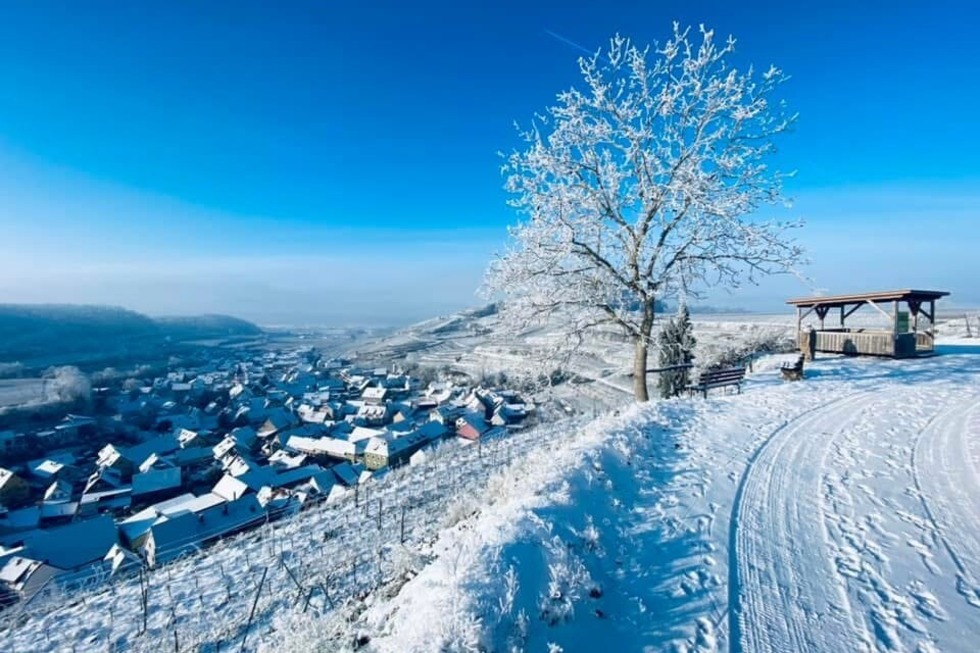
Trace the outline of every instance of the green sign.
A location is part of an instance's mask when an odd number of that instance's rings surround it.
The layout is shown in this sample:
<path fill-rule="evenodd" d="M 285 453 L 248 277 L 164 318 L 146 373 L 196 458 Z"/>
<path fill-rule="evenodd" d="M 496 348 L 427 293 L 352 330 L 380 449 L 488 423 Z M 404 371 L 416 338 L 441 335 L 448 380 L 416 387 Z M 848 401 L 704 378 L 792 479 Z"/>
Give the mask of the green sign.
<path fill-rule="evenodd" d="M 899 311 L 897 314 L 897 333 L 905 333 L 909 332 L 909 311 Z"/>

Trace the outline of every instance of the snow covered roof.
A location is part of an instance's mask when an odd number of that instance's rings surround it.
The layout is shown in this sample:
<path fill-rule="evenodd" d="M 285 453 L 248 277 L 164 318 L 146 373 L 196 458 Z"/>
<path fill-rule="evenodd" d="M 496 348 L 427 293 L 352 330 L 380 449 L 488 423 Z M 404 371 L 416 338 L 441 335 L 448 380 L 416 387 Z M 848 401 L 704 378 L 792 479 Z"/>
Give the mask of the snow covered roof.
<path fill-rule="evenodd" d="M 366 419 L 384 419 L 387 414 L 387 407 L 383 405 L 363 405 L 358 408 L 356 415 L 359 417 Z"/>
<path fill-rule="evenodd" d="M 44 561 L 50 565 L 65 570 L 71 570 L 92 562 L 101 560 L 118 539 L 116 526 L 111 516 L 103 515 L 92 519 L 75 522 L 66 526 L 43 530 L 31 535 L 25 542 L 25 549 L 32 558 Z"/>
<path fill-rule="evenodd" d="M 361 440 L 366 440 L 373 437 L 383 436 L 387 431 L 382 430 L 356 426 L 353 429 L 347 439 L 351 442 L 357 442 Z"/>
<path fill-rule="evenodd" d="M 427 439 L 432 440 L 449 435 L 450 433 L 449 429 L 443 424 L 437 421 L 428 421 L 420 426 L 417 430 L 417 432 L 425 436 Z"/>
<path fill-rule="evenodd" d="M 217 496 L 221 497 L 228 501 L 233 501 L 243 496 L 248 493 L 249 489 L 248 485 L 239 479 L 226 473 L 212 489 L 212 493 Z"/>
<path fill-rule="evenodd" d="M 243 528 L 266 517 L 265 513 L 254 494 L 249 494 L 235 501 L 211 508 L 196 515 L 186 514 L 154 523 L 150 530 L 155 544 L 156 560 L 158 563 L 165 552 L 175 553 L 184 547 L 209 540 Z"/>
<path fill-rule="evenodd" d="M 155 453 L 152 453 L 138 465 L 138 470 L 144 473 L 154 469 L 172 468 L 174 465 L 168 460 Z"/>
<path fill-rule="evenodd" d="M 133 496 L 138 496 L 171 489 L 179 488 L 181 485 L 181 468 L 172 466 L 164 469 L 151 469 L 145 472 L 134 475 L 132 481 L 132 492 Z"/>
<path fill-rule="evenodd" d="M 44 501 L 61 501 L 70 499 L 72 492 L 72 485 L 66 481 L 62 480 L 56 480 L 45 490 L 44 497 Z"/>
<path fill-rule="evenodd" d="M 281 472 L 275 475 L 273 487 L 285 487 L 299 483 L 310 479 L 324 471 L 319 465 L 313 464 L 302 467 Z"/>
<path fill-rule="evenodd" d="M 364 389 L 361 395 L 363 399 L 381 401 L 387 396 L 388 392 L 387 388 L 372 386 Z"/>
<path fill-rule="evenodd" d="M 268 460 L 269 464 L 278 467 L 285 469 L 293 469 L 302 466 L 306 461 L 308 456 L 303 453 L 298 453 L 292 454 L 284 448 L 273 453 Z"/>
<path fill-rule="evenodd" d="M 365 449 L 365 453 L 388 457 L 389 451 L 388 441 L 386 439 L 379 437 L 375 437 L 367 440 L 367 445 Z"/>
<path fill-rule="evenodd" d="M 331 469 L 337 477 L 340 482 L 350 487 L 358 484 L 358 472 L 350 462 L 345 462 L 334 466 Z"/>
<path fill-rule="evenodd" d="M 180 428 L 177 432 L 177 439 L 181 446 L 185 446 L 192 441 L 198 437 L 198 432 L 196 431 L 184 428 Z"/>
<path fill-rule="evenodd" d="M 312 438 L 297 436 L 291 436 L 286 445 L 290 450 L 316 455 L 325 455 L 340 458 L 355 456 L 356 448 L 353 442 L 330 437 Z"/>
<path fill-rule="evenodd" d="M 211 493 L 208 493 L 197 496 L 190 493 L 186 493 L 175 498 L 155 504 L 150 508 L 162 515 L 172 515 L 184 512 L 197 512 L 220 504 L 223 499 Z"/>
<path fill-rule="evenodd" d="M 213 455 L 217 459 L 221 459 L 237 447 L 240 445 L 233 436 L 229 434 L 220 442 L 212 448 Z"/>
<path fill-rule="evenodd" d="M 172 434 L 165 434 L 151 439 L 139 444 L 125 449 L 123 453 L 126 459 L 138 463 L 144 461 L 152 454 L 168 454 L 180 449 L 180 444 L 177 438 Z"/>
<path fill-rule="evenodd" d="M 213 458 L 213 453 L 211 449 L 207 447 L 186 447 L 175 452 L 171 455 L 176 465 L 181 466 L 191 465 L 208 461 Z"/>
<path fill-rule="evenodd" d="M 785 303 L 803 308 L 818 306 L 826 306 L 833 307 L 848 304 L 870 302 L 875 303 L 895 301 L 934 301 L 942 297 L 949 296 L 949 292 L 943 291 L 919 290 L 905 289 L 845 295 L 807 297 L 790 299 Z"/>
<path fill-rule="evenodd" d="M 20 582 L 42 563 L 36 560 L 20 556 L 14 556 L 4 564 L 0 570 L 0 581 L 4 582 L 12 586 Z"/>
<path fill-rule="evenodd" d="M 104 500 L 109 500 L 117 498 L 129 498 L 132 493 L 132 488 L 127 486 L 98 491 L 85 493 L 81 498 L 81 504 L 97 503 Z"/>
<path fill-rule="evenodd" d="M 59 473 L 65 466 L 64 464 L 50 459 L 47 459 L 31 467 L 32 474 L 41 478 L 49 478 Z"/>

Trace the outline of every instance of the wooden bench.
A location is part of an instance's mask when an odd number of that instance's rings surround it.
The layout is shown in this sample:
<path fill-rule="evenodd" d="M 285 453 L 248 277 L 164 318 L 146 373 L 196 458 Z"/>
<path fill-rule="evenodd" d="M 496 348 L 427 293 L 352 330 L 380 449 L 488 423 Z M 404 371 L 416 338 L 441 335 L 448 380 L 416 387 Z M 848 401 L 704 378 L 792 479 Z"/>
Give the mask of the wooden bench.
<path fill-rule="evenodd" d="M 782 377 L 785 380 L 793 381 L 802 380 L 804 377 L 804 356 L 802 352 L 794 362 L 786 362 L 781 365 L 780 369 Z"/>
<path fill-rule="evenodd" d="M 739 394 L 741 390 L 741 384 L 744 379 L 746 367 L 734 367 L 715 370 L 709 370 L 700 374 L 697 382 L 686 386 L 690 396 L 695 392 L 700 392 L 706 398 L 709 389 L 735 385 L 738 389 Z"/>

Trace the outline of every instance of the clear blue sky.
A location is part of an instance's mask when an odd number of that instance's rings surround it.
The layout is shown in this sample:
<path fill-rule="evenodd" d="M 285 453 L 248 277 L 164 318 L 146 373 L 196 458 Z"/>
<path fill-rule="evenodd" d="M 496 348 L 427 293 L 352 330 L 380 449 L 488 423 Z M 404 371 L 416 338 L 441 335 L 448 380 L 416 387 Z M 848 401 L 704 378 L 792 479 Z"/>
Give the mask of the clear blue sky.
<path fill-rule="evenodd" d="M 515 216 L 505 205 L 497 153 L 518 145 L 512 125 L 551 104 L 557 92 L 578 82 L 576 57 L 603 44 L 617 31 L 644 43 L 668 36 L 672 20 L 705 24 L 738 39 L 738 62 L 780 66 L 792 76 L 785 97 L 801 115 L 796 131 L 782 143 L 782 164 L 799 172 L 788 188 L 797 201 L 791 214 L 809 222 L 800 237 L 811 249 L 813 286 L 834 291 L 905 285 L 947 287 L 963 303 L 980 303 L 971 256 L 980 237 L 980 129 L 976 128 L 980 62 L 969 3 L 822 2 L 818 3 L 644 2 L 211 2 L 0 2 L 0 301 L 79 301 L 120 304 L 153 313 L 224 311 L 263 321 L 405 322 L 473 303 L 483 268 Z M 711 299 L 723 304 L 775 309 L 784 295 L 809 292 L 794 279 Z"/>

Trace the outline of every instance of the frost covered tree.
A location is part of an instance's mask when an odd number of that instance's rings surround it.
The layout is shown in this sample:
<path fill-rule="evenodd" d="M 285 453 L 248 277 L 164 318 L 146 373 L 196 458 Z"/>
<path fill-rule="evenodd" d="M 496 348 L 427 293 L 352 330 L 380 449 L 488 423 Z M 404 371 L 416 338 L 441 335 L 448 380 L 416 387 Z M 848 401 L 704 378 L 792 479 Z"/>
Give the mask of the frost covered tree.
<path fill-rule="evenodd" d="M 696 341 L 693 335 L 693 326 L 690 319 L 690 314 L 686 304 L 681 303 L 677 315 L 666 322 L 661 329 L 658 335 L 658 345 L 659 363 L 661 367 L 668 367 L 689 364 L 693 361 Z M 661 397 L 666 398 L 674 397 L 681 393 L 689 383 L 689 369 L 677 369 L 664 371 L 659 374 L 658 385 Z"/>
<path fill-rule="evenodd" d="M 503 171 L 512 204 L 523 218 L 511 231 L 511 246 L 491 262 L 482 290 L 488 296 L 505 296 L 502 322 L 517 330 L 540 322 L 559 311 L 565 349 L 576 346 L 592 328 L 612 324 L 623 330 L 635 348 L 633 371 L 636 400 L 648 400 L 646 371 L 657 299 L 681 293 L 696 297 L 709 285 L 734 286 L 763 274 L 787 271 L 802 254 L 787 232 L 798 223 L 764 221 L 753 216 L 761 207 L 782 202 L 782 174 L 770 167 L 775 138 L 790 128 L 796 118 L 774 96 L 785 76 L 773 66 L 764 72 L 737 69 L 729 62 L 735 40 L 717 42 L 712 31 L 702 28 L 697 36 L 675 24 L 671 37 L 665 43 L 643 49 L 617 34 L 605 52 L 578 59 L 584 85 L 561 92 L 556 103 L 520 132 L 524 145 L 507 156 Z"/>
<path fill-rule="evenodd" d="M 45 391 L 49 400 L 67 403 L 75 402 L 86 403 L 90 401 L 91 395 L 91 384 L 89 379 L 79 368 L 72 366 L 64 366 L 49 369 L 46 374 L 47 380 Z"/>

